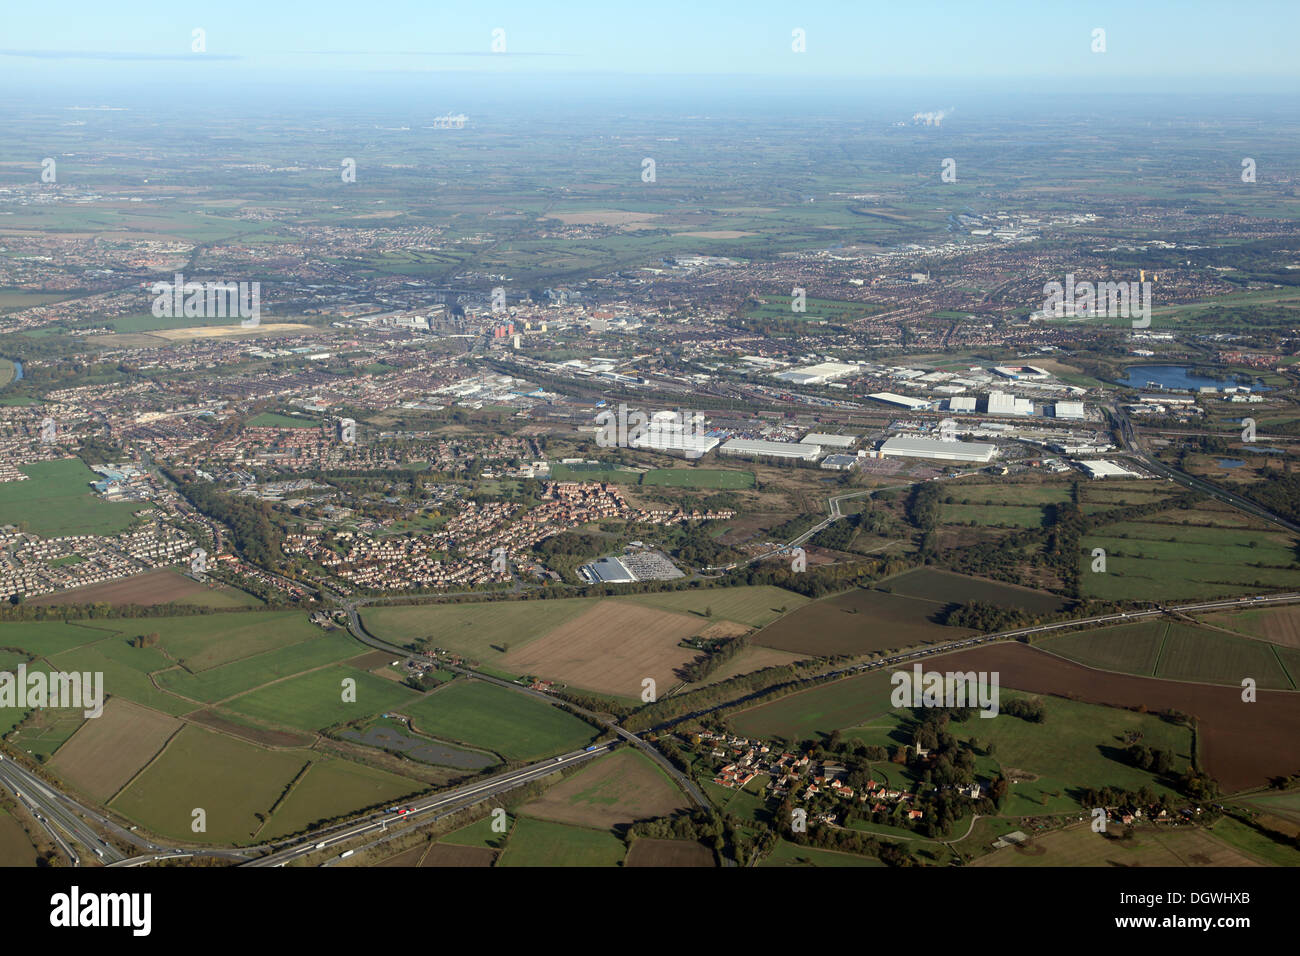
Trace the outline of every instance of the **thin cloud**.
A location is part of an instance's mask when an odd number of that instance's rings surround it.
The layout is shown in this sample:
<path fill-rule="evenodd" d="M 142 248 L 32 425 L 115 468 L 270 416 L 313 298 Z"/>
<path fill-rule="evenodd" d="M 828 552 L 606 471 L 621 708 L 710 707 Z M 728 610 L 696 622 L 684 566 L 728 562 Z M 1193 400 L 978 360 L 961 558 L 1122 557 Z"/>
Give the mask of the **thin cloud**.
<path fill-rule="evenodd" d="M 66 60 L 73 59 L 132 61 L 157 61 L 210 59 L 217 60 L 241 60 L 242 56 L 229 54 L 199 53 L 165 54 L 107 51 L 65 51 L 0 49 L 0 56 L 11 57 Z"/>
<path fill-rule="evenodd" d="M 296 51 L 278 51 L 283 55 L 335 56 L 346 55 L 385 56 L 442 56 L 477 57 L 574 57 L 580 54 L 552 52 L 523 52 L 505 51 L 501 52 L 481 51 L 398 51 L 376 50 L 333 50 L 329 51 L 311 50 L 300 50 Z"/>

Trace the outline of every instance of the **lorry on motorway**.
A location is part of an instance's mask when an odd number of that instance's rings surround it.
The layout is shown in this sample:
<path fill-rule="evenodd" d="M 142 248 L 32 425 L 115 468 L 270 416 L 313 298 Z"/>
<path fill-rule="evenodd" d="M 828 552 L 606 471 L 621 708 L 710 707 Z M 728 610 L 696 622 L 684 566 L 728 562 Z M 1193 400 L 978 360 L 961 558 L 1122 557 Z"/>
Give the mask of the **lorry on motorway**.
<path fill-rule="evenodd" d="M 326 844 L 325 842 L 318 842 L 314 848 L 318 850 L 325 848 Z"/>
<path fill-rule="evenodd" d="M 346 858 L 352 855 L 356 850 L 349 849 L 340 854 L 339 858 L 341 859 Z"/>

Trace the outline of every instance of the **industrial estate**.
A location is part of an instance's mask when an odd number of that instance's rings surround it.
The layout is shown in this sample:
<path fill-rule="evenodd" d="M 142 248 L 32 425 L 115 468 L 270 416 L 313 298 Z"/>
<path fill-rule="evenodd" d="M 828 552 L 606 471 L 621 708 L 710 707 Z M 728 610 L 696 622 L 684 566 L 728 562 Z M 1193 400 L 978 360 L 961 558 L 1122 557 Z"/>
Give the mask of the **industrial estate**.
<path fill-rule="evenodd" d="M 457 122 L 441 122 L 418 95 L 371 104 L 364 126 L 324 103 L 285 121 L 277 102 L 199 113 L 162 95 L 97 110 L 61 91 L 6 105 L 0 205 L 0 863 L 17 867 L 1274 867 L 1300 864 L 1300 159 L 1288 104 L 1131 104 L 1100 129 L 1092 101 L 969 105 L 939 120 L 914 98 L 819 104 L 815 132 L 756 97 L 539 106 L 457 86 Z M 1240 156 L 1272 156 L 1247 180 Z"/>

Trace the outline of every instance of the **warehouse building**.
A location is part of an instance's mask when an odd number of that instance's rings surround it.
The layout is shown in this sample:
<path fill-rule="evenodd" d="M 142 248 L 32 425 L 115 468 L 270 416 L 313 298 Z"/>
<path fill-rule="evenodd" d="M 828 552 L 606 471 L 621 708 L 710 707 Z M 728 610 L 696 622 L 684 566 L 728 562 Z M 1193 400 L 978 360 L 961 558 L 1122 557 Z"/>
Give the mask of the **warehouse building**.
<path fill-rule="evenodd" d="M 867 397 L 880 402 L 905 408 L 914 411 L 932 408 L 933 402 L 923 399 L 913 398 L 889 392 L 869 394 Z"/>
<path fill-rule="evenodd" d="M 635 576 L 627 569 L 617 557 L 603 557 L 595 561 L 581 567 L 579 573 L 583 579 L 589 583 L 630 583 L 636 580 Z"/>
<path fill-rule="evenodd" d="M 1081 402 L 1057 402 L 1053 407 L 1053 417 L 1060 419 L 1080 420 L 1084 418 L 1084 404 Z"/>
<path fill-rule="evenodd" d="M 850 448 L 858 441 L 857 436 L 835 435 L 819 433 L 809 433 L 801 439 L 801 443 L 808 444 L 814 444 L 829 448 Z"/>
<path fill-rule="evenodd" d="M 947 410 L 955 412 L 976 412 L 976 399 L 972 396 L 952 396 L 947 401 Z"/>
<path fill-rule="evenodd" d="M 999 415 L 1031 415 L 1033 411 L 1032 400 L 1019 398 L 1011 394 L 998 391 L 989 391 L 986 401 L 986 407 L 988 414 Z"/>
<path fill-rule="evenodd" d="M 822 456 L 822 446 L 804 443 L 780 442 L 762 440 L 732 439 L 721 445 L 719 449 L 720 454 L 738 457 L 760 458 L 765 457 L 791 460 L 814 461 Z"/>
<path fill-rule="evenodd" d="M 834 454 L 830 454 L 820 463 L 820 468 L 828 470 L 848 471 L 855 467 L 858 463 L 859 459 L 856 455 Z"/>
<path fill-rule="evenodd" d="M 890 437 L 881 444 L 879 451 L 880 457 L 906 457 L 950 461 L 988 463 L 997 452 L 997 446 L 990 443 L 947 441 L 916 436 L 900 436 Z"/>
<path fill-rule="evenodd" d="M 796 385 L 815 385 L 824 384 L 849 375 L 856 374 L 860 367 L 855 364 L 851 364 L 831 362 L 824 362 L 815 365 L 784 371 L 773 375 L 776 379 Z"/>
<path fill-rule="evenodd" d="M 689 427 L 678 423 L 654 422 L 629 438 L 628 443 L 631 448 L 680 455 L 690 458 L 698 458 L 717 447 L 721 442 L 720 438 L 707 436 L 700 427 L 693 426 Z"/>
<path fill-rule="evenodd" d="M 1079 466 L 1091 479 L 1116 478 L 1143 478 L 1141 474 L 1129 470 L 1112 461 L 1106 460 L 1085 460 L 1077 462 Z"/>

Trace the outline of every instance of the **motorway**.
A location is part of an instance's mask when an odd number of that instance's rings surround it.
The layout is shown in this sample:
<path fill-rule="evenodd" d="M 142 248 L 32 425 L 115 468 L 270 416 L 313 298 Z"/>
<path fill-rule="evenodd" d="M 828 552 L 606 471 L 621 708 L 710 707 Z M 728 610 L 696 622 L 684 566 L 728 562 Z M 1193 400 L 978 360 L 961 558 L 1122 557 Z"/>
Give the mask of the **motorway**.
<path fill-rule="evenodd" d="M 251 866 L 278 866 L 312 853 L 378 830 L 388 834 L 392 823 L 418 818 L 425 822 L 609 751 L 613 744 L 609 741 L 589 751 L 579 751 L 467 784 L 417 802 L 404 814 L 376 813 L 295 840 L 266 856 L 248 861 L 248 857 L 269 847 L 213 848 L 191 851 L 155 845 L 56 790 L 11 759 L 0 758 L 0 784 L 14 792 L 76 866 L 82 865 L 71 839 L 111 866 L 133 866 L 170 858 L 200 855 L 230 858 Z M 1011 640 L 1061 629 L 1127 622 L 1174 614 L 1300 601 L 1299 593 L 1222 600 L 1102 615 L 976 636 L 821 673 L 816 680 L 879 669 L 995 641 Z M 711 805 L 696 783 L 675 767 L 657 748 L 622 727 L 610 716 L 598 714 L 527 687 L 465 668 L 441 664 L 446 669 L 560 706 L 605 727 L 652 758 L 700 808 Z M 1149 471 L 1299 534 L 1299 526 L 1219 486 L 1160 464 L 1141 449 L 1129 418 L 1116 408 L 1106 408 L 1118 423 L 1126 453 Z M 887 489 L 874 488 L 829 497 L 827 517 L 783 547 L 736 564 L 704 571 L 724 571 L 791 550 L 843 516 L 841 502 Z M 368 633 L 356 610 L 366 599 L 348 601 L 326 593 L 346 609 L 351 634 L 361 643 L 405 658 L 411 652 Z M 149 851 L 128 859 L 117 848 L 104 841 L 88 820 L 123 841 Z M 747 697 L 676 717 L 653 729 L 660 730 L 745 701 Z"/>
<path fill-rule="evenodd" d="M 997 641 L 1015 640 L 1021 637 L 1057 630 L 1098 624 L 1125 623 L 1169 614 L 1174 616 L 1188 612 L 1259 606 L 1300 601 L 1300 592 L 1279 595 L 1237 598 L 1175 606 L 1159 606 L 1146 610 L 1115 613 L 1034 626 L 972 637 L 917 649 L 882 659 L 859 663 L 825 672 L 801 682 L 814 686 L 828 678 L 841 677 L 892 666 Z M 705 709 L 677 716 L 654 727 L 653 731 L 665 731 L 680 723 L 700 718 L 720 709 L 733 707 L 748 700 L 761 698 L 766 691 L 760 691 Z"/>
<path fill-rule="evenodd" d="M 551 695 L 466 668 L 445 664 L 439 664 L 445 669 L 539 699 L 553 706 L 560 706 L 601 725 L 623 738 L 646 754 L 677 782 L 699 807 L 707 808 L 711 805 L 700 789 L 656 748 L 633 733 L 623 728 L 610 717 L 587 710 L 569 702 L 559 700 Z M 409 650 L 376 638 L 365 629 L 354 606 L 348 604 L 347 609 L 350 633 L 364 644 L 405 657 L 412 656 Z"/>
<path fill-rule="evenodd" d="M 278 867 L 309 854 L 333 847 L 374 831 L 387 831 L 390 825 L 404 824 L 411 820 L 433 816 L 480 802 L 505 791 L 545 777 L 575 764 L 602 755 L 610 750 L 614 743 L 607 742 L 586 750 L 572 752 L 485 780 L 473 782 L 408 805 L 407 812 L 401 815 L 391 812 L 374 813 L 323 838 L 319 834 L 307 838 L 304 843 L 287 848 L 244 864 L 250 867 Z"/>
<path fill-rule="evenodd" d="M 1294 533 L 1300 533 L 1300 524 L 1287 520 L 1254 502 L 1205 479 L 1190 475 L 1157 461 L 1141 447 L 1132 423 L 1128 416 L 1116 406 L 1106 406 L 1105 410 L 1118 422 L 1124 451 L 1152 473 L 1232 506 L 1243 512 L 1274 524 Z"/>
<path fill-rule="evenodd" d="M 132 859 L 156 860 L 165 855 L 199 855 L 241 859 L 260 849 L 206 848 L 194 853 L 152 843 L 53 787 L 9 757 L 0 757 L 0 784 L 16 794 L 22 803 L 51 835 L 75 866 L 81 865 L 82 858 L 69 839 L 94 854 L 98 860 L 108 865 L 129 865 L 129 861 L 117 847 L 105 841 L 102 835 L 106 833 L 124 843 L 152 852 Z"/>
<path fill-rule="evenodd" d="M 74 866 L 81 866 L 81 855 L 60 835 L 59 831 L 78 843 L 87 851 L 109 863 L 123 859 L 123 855 L 106 841 L 65 803 L 68 799 L 10 759 L 0 759 L 0 780 L 35 817 L 70 858 Z"/>

